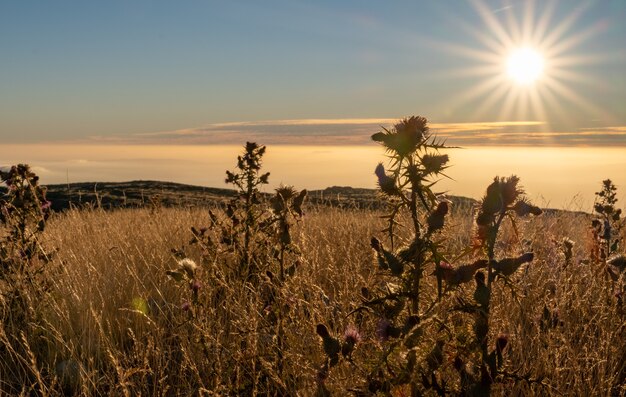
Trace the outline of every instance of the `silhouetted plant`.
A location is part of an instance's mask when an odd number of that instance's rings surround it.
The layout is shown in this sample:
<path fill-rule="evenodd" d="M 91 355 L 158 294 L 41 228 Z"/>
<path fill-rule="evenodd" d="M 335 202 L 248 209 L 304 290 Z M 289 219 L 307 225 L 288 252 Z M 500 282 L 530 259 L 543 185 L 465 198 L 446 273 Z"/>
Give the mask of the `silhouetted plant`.
<path fill-rule="evenodd" d="M 39 185 L 39 177 L 25 164 L 19 164 L 6 171 L 0 170 L 0 178 L 7 188 L 6 192 L 0 199 L 0 229 L 3 233 L 0 239 L 0 327 L 3 331 L 0 337 L 0 358 L 5 362 L 13 362 L 14 371 L 24 371 L 30 375 L 31 369 L 28 358 L 35 358 L 28 340 L 39 314 L 38 307 L 45 301 L 41 299 L 42 293 L 49 287 L 45 266 L 51 259 L 49 253 L 44 250 L 40 237 L 45 228 L 50 212 L 50 202 L 46 200 L 46 189 Z"/>
<path fill-rule="evenodd" d="M 292 186 L 282 186 L 277 189 L 275 194 L 270 201 L 273 217 L 270 222 L 273 223 L 275 240 L 278 244 L 276 254 L 279 265 L 279 280 L 284 283 L 286 275 L 292 276 L 297 268 L 295 263 L 286 268 L 286 253 L 291 252 L 298 254 L 297 247 L 293 246 L 291 234 L 292 219 L 300 219 L 303 215 L 302 206 L 307 193 L 306 189 L 299 192 L 295 190 Z"/>
<path fill-rule="evenodd" d="M 237 172 L 227 171 L 226 182 L 235 185 L 238 194 L 227 205 L 223 215 L 209 210 L 210 223 L 208 227 L 191 229 L 193 236 L 189 244 L 199 247 L 205 262 L 210 263 L 227 252 L 238 266 L 234 272 L 225 274 L 217 270 L 215 275 L 223 286 L 233 282 L 242 283 L 251 294 L 249 313 L 251 322 L 259 325 L 259 334 L 268 340 L 252 349 L 259 355 L 251 358 L 249 372 L 243 370 L 238 377 L 246 386 L 238 392 L 246 394 L 260 387 L 269 395 L 286 395 L 294 393 L 299 381 L 283 373 L 287 338 L 285 329 L 289 324 L 290 303 L 285 291 L 286 284 L 301 262 L 300 253 L 292 238 L 292 227 L 303 215 L 303 206 L 307 191 L 303 190 L 299 192 L 291 186 L 280 186 L 271 198 L 261 195 L 259 187 L 268 183 L 269 172 L 261 174 L 261 164 L 266 147 L 248 142 L 243 155 L 238 157 Z M 166 273 L 182 284 L 193 286 L 199 283 L 196 276 L 181 269 L 174 269 Z M 191 299 L 184 302 L 183 310 L 193 313 L 192 320 L 201 321 L 203 308 L 198 305 L 197 295 L 193 295 Z M 241 298 L 222 291 L 220 299 L 225 300 Z M 177 257 L 186 258 L 185 248 L 173 251 Z"/>
<path fill-rule="evenodd" d="M 237 195 L 228 206 L 226 212 L 231 222 L 231 232 L 229 237 L 235 248 L 241 252 L 240 273 L 251 276 L 258 272 L 259 263 L 255 260 L 253 252 L 255 243 L 258 237 L 257 232 L 261 219 L 267 215 L 259 208 L 261 201 L 259 187 L 268 183 L 270 172 L 261 174 L 262 159 L 267 147 L 248 141 L 245 146 L 244 155 L 238 156 L 236 172 L 226 171 L 226 183 L 234 185 L 237 190 Z"/>
<path fill-rule="evenodd" d="M 596 199 L 594 206 L 594 211 L 595 217 L 591 222 L 594 245 L 592 249 L 592 260 L 597 263 L 602 261 L 608 265 L 606 269 L 610 277 L 616 282 L 618 275 L 612 268 L 612 262 L 619 262 L 619 253 L 621 249 L 622 241 L 621 231 L 624 226 L 624 222 L 621 216 L 622 210 L 616 207 L 617 200 L 617 189 L 610 179 L 602 181 L 602 190 L 595 193 Z"/>
<path fill-rule="evenodd" d="M 49 255 L 42 247 L 39 236 L 43 231 L 50 213 L 50 202 L 46 200 L 45 194 L 46 190 L 39 185 L 39 177 L 25 164 L 21 164 L 11 167 L 9 171 L 0 171 L 0 177 L 7 187 L 7 192 L 0 200 L 0 219 L 5 233 L 0 241 L 0 278 L 9 288 L 9 292 L 4 292 L 17 299 L 23 288 L 36 283 L 35 279 L 43 270 L 42 265 L 49 261 Z"/>
<path fill-rule="evenodd" d="M 513 229 L 517 233 L 516 219 L 530 214 L 538 216 L 542 213 L 541 209 L 529 203 L 523 196 L 523 191 L 519 186 L 519 178 L 515 176 L 507 178 L 496 177 L 493 183 L 489 185 L 479 207 L 475 222 L 476 226 L 474 248 L 482 251 L 487 258 L 481 267 L 486 267 L 487 275 L 480 271 L 474 275 L 476 285 L 473 304 L 469 304 L 461 300 L 458 309 L 472 314 L 474 318 L 474 336 L 480 355 L 479 373 L 475 373 L 465 357 L 457 355 L 454 364 L 461 378 L 462 394 L 475 396 L 489 395 L 492 384 L 511 374 L 504 371 L 503 352 L 508 343 L 508 335 L 501 334 L 496 338 L 494 347 L 491 351 L 490 329 L 491 299 L 494 283 L 498 278 L 510 284 L 510 279 L 520 268 L 523 264 L 531 262 L 535 255 L 531 252 L 524 253 L 519 256 L 497 259 L 495 250 L 502 222 L 506 219 L 510 219 Z M 534 381 L 528 376 L 522 377 L 515 375 L 514 380 Z"/>
<path fill-rule="evenodd" d="M 437 330 L 445 329 L 443 322 L 434 315 L 435 301 L 431 301 L 428 308 L 424 310 L 421 305 L 423 300 L 421 282 L 428 267 L 432 269 L 444 259 L 441 249 L 439 233 L 445 226 L 445 219 L 450 209 L 450 203 L 432 189 L 447 167 L 448 156 L 438 152 L 446 146 L 430 133 L 426 118 L 413 116 L 402 120 L 391 129 L 386 129 L 373 135 L 372 139 L 384 147 L 390 159 L 388 169 L 381 163 L 376 167 L 375 172 L 381 194 L 387 201 L 390 211 L 385 217 L 387 224 L 385 231 L 391 246 L 388 250 L 378 238 L 372 237 L 370 244 L 375 253 L 379 270 L 394 281 L 375 292 L 365 288 L 363 292 L 364 302 L 355 312 L 369 312 L 374 314 L 378 338 L 383 347 L 376 361 L 366 372 L 364 390 L 370 393 L 389 393 L 392 387 L 408 385 L 414 394 L 423 389 L 445 390 L 446 386 L 435 379 L 435 373 L 441 363 L 430 355 L 420 358 L 417 351 L 429 348 L 419 345 L 423 342 L 421 337 L 426 327 L 433 327 Z M 322 340 L 327 358 L 318 373 L 326 375 L 329 369 L 338 364 L 346 342 L 342 345 L 337 338 L 333 338 L 324 325 L 319 324 L 317 331 Z M 400 217 L 407 213 L 410 220 L 412 236 L 402 245 L 395 229 L 401 224 Z M 430 350 L 443 349 L 444 341 L 440 338 Z M 324 390 L 323 377 L 318 375 L 320 391 Z M 421 380 L 416 377 L 417 372 L 423 375 Z"/>
<path fill-rule="evenodd" d="M 562 240 L 562 245 L 561 250 L 563 254 L 564 258 L 564 263 L 565 267 L 567 267 L 572 264 L 573 260 L 573 251 L 575 243 L 570 239 L 566 237 L 565 236 Z"/>

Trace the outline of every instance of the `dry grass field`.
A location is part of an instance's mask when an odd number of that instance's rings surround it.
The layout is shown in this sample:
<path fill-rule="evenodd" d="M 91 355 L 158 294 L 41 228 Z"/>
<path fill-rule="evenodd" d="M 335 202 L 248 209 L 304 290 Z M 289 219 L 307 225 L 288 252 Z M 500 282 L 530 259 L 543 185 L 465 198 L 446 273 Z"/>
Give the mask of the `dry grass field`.
<path fill-rule="evenodd" d="M 260 170 L 265 147 L 248 141 L 234 171 L 226 171 L 226 182 L 234 187 L 229 199 L 195 207 L 166 207 L 151 199 L 148 207 L 122 208 L 89 205 L 55 213 L 30 166 L 20 164 L 0 173 L 7 187 L 0 201 L 0 394 L 38 396 L 327 396 L 338 395 L 412 397 L 423 396 L 543 395 L 618 396 L 626 395 L 626 258 L 622 254 L 625 231 L 613 182 L 604 180 L 591 213 L 543 210 L 527 201 L 518 177 L 495 177 L 480 201 L 446 197 L 431 190 L 448 166 L 449 157 L 438 152 L 446 147 L 429 132 L 426 118 L 413 116 L 371 137 L 388 151 L 389 162 L 376 167 L 379 195 L 353 190 L 370 204 L 335 207 L 331 198 L 306 201 L 307 192 L 283 185 L 270 194 L 261 194 L 270 174 Z M 205 199 L 195 190 L 194 206 Z"/>
<path fill-rule="evenodd" d="M 350 312 L 362 303 L 361 286 L 381 286 L 387 276 L 379 272 L 369 240 L 385 226 L 378 211 L 309 208 L 294 230 L 294 243 L 301 249 L 299 270 L 279 289 L 286 307 L 280 369 L 275 362 L 277 341 L 263 304 L 266 278 L 254 285 L 235 278 L 228 253 L 208 255 L 189 243 L 192 228 L 210 224 L 207 209 L 72 210 L 52 216 L 40 243 L 55 251 L 54 259 L 46 265 L 50 283 L 47 287 L 31 286 L 32 325 L 18 336 L 0 332 L 3 360 L 0 364 L 0 392 L 4 395 L 234 395 L 267 395 L 266 385 L 273 384 L 285 394 L 316 395 L 319 368 L 325 357 L 315 326 L 321 323 L 340 336 L 348 326 L 355 326 L 360 334 L 353 363 L 341 360 L 324 381 L 328 392 L 345 396 L 363 380 L 364 368 L 381 345 L 373 325 Z M 588 215 L 562 212 L 545 214 L 521 224 L 520 239 L 509 229 L 505 231 L 499 251 L 520 252 L 524 246 L 532 247 L 537 258 L 512 277 L 514 294 L 501 283 L 494 289 L 491 330 L 510 335 L 505 362 L 521 376 L 531 376 L 531 382 L 511 380 L 494 386 L 495 395 L 624 395 L 626 351 L 625 315 L 619 311 L 613 290 L 615 286 L 602 268 L 588 263 L 591 241 Z M 446 252 L 458 252 L 472 240 L 472 208 L 455 208 L 443 234 Z M 171 249 L 182 249 L 198 266 L 198 303 L 188 306 L 192 292 L 186 285 L 178 286 L 165 272 L 178 266 Z M 473 282 L 448 291 L 440 311 L 447 311 L 458 296 L 471 296 Z M 564 236 L 574 241 L 573 260 L 566 266 L 562 249 Z M 453 350 L 446 346 L 441 373 L 452 372 Z M 471 324 L 453 315 L 446 317 L 460 333 Z M 435 276 L 426 276 L 429 299 L 436 299 Z M 406 389 L 398 388 L 389 392 L 395 396 L 408 395 Z M 6 352 L 11 346 L 27 346 L 26 351 Z M 435 335 L 424 333 L 424 339 L 435 339 Z M 541 320 L 545 308 L 552 314 Z"/>

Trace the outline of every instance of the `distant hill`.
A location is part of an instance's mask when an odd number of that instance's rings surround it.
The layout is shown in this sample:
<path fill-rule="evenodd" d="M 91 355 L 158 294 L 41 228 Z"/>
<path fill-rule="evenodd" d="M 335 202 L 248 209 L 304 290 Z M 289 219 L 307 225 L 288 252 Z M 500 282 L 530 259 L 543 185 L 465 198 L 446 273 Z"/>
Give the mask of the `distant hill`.
<path fill-rule="evenodd" d="M 230 189 L 203 187 L 169 182 L 151 181 L 132 181 L 128 182 L 93 182 L 47 185 L 48 190 L 47 197 L 52 203 L 52 208 L 57 211 L 61 211 L 70 207 L 70 203 L 77 206 L 96 205 L 106 209 L 159 205 L 168 207 L 177 206 L 191 207 L 212 205 L 224 203 L 235 195 L 235 191 Z M 349 208 L 379 208 L 382 204 L 376 190 L 371 189 L 334 186 L 321 190 L 314 190 L 309 192 L 307 201 L 312 204 L 327 205 Z M 467 207 L 474 205 L 476 201 L 469 198 L 454 196 L 449 196 L 454 206 Z"/>

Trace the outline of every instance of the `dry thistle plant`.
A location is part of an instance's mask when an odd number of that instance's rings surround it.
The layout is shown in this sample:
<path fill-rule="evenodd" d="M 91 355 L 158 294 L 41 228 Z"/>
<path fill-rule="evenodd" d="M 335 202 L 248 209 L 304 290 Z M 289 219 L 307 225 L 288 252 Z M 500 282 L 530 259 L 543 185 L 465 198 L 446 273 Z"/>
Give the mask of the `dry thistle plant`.
<path fill-rule="evenodd" d="M 297 191 L 291 186 L 280 186 L 269 200 L 261 195 L 258 187 L 268 183 L 269 172 L 261 174 L 261 163 L 266 147 L 248 142 L 243 155 L 238 157 L 237 172 L 227 171 L 227 182 L 237 187 L 237 195 L 227 206 L 223 215 L 209 210 L 210 226 L 198 229 L 192 226 L 192 239 L 189 244 L 200 248 L 204 264 L 208 265 L 224 258 L 227 253 L 236 267 L 230 272 L 214 269 L 211 277 L 221 285 L 239 284 L 250 294 L 247 313 L 251 316 L 249 323 L 256 324 L 252 342 L 241 345 L 255 352 L 246 371 L 242 371 L 237 382 L 242 385 L 237 393 L 247 394 L 262 390 L 269 395 L 287 395 L 297 392 L 301 381 L 283 372 L 286 344 L 285 328 L 289 321 L 290 306 L 285 287 L 300 263 L 300 251 L 293 242 L 291 234 L 293 223 L 301 219 L 307 190 Z M 178 269 L 167 271 L 168 275 L 181 284 L 188 285 L 193 292 L 192 299 L 184 302 L 182 309 L 191 313 L 190 321 L 200 324 L 206 321 L 206 308 L 199 304 L 198 291 L 200 284 L 195 271 L 186 271 L 180 264 L 189 261 L 184 248 L 172 251 L 180 259 Z M 222 300 L 239 300 L 242 296 L 236 296 L 223 289 L 220 294 Z M 228 313 L 219 313 L 220 316 L 229 317 Z M 221 306 L 211 309 L 221 311 Z"/>
<path fill-rule="evenodd" d="M 7 171 L 0 171 L 0 178 L 7 188 L 6 194 L 0 200 L 0 229 L 3 233 L 0 240 L 0 374 L 23 372 L 28 379 L 36 375 L 29 364 L 32 353 L 28 340 L 36 325 L 42 304 L 42 295 L 48 285 L 46 266 L 51 260 L 50 254 L 44 250 L 40 240 L 40 234 L 44 231 L 50 212 L 50 202 L 46 200 L 46 190 L 39 185 L 39 177 L 24 163 L 12 167 Z M 5 372 L 7 364 L 15 367 Z"/>
<path fill-rule="evenodd" d="M 474 318 L 474 341 L 464 346 L 457 346 L 457 354 L 454 360 L 454 366 L 460 375 L 461 383 L 461 393 L 472 396 L 489 395 L 493 384 L 504 379 L 541 383 L 540 379 L 534 379 L 528 375 L 519 375 L 517 371 L 507 371 L 504 364 L 503 353 L 508 344 L 508 335 L 500 333 L 494 341 L 490 333 L 491 299 L 495 282 L 500 279 L 512 287 L 511 278 L 523 264 L 531 262 L 534 258 L 533 252 L 527 252 L 518 256 L 499 259 L 496 258 L 496 246 L 503 221 L 509 219 L 516 234 L 518 229 L 516 225 L 517 219 L 530 215 L 541 215 L 541 209 L 529 203 L 523 196 L 523 191 L 519 186 L 519 178 L 515 176 L 507 178 L 496 177 L 493 183 L 488 186 L 487 191 L 481 202 L 476 219 L 476 230 L 473 248 L 481 252 L 486 256 L 486 260 L 478 261 L 479 265 L 472 269 L 476 285 L 473 297 L 474 302 L 470 304 L 460 299 L 456 309 L 471 314 Z M 475 353 L 479 353 L 478 364 L 473 366 L 468 361 L 474 359 Z M 450 278 L 448 269 L 442 268 L 445 280 Z M 486 276 L 482 271 L 477 268 L 486 268 Z"/>
<path fill-rule="evenodd" d="M 625 221 L 621 218 L 622 210 L 616 207 L 617 199 L 617 189 L 610 179 L 602 181 L 602 190 L 595 193 L 596 199 L 594 206 L 595 217 L 591 223 L 593 239 L 592 256 L 592 261 L 596 263 L 604 263 L 607 265 L 606 270 L 609 276 L 613 281 L 617 281 L 621 272 L 626 271 L 626 257 L 619 254 L 623 241 L 621 234 Z"/>
<path fill-rule="evenodd" d="M 371 313 L 376 323 L 375 327 L 380 346 L 375 361 L 366 367 L 355 364 L 351 356 L 356 344 L 362 338 L 357 334 L 345 335 L 343 341 L 333 336 L 324 324 L 318 324 L 317 333 L 322 339 L 327 358 L 319 370 L 318 393 L 329 394 L 324 383 L 329 374 L 329 369 L 337 365 L 342 357 L 362 373 L 363 384 L 357 389 L 369 393 L 390 393 L 392 389 L 408 388 L 412 394 L 420 393 L 426 389 L 436 390 L 442 387 L 436 382 L 430 382 L 442 361 L 434 358 L 441 349 L 444 342 L 440 339 L 430 346 L 424 346 L 423 334 L 426 328 L 431 328 L 438 332 L 446 326 L 436 315 L 436 302 L 441 295 L 434 297 L 422 293 L 422 281 L 428 268 L 432 270 L 445 258 L 442 253 L 440 232 L 444 227 L 450 203 L 431 190 L 447 166 L 448 156 L 438 152 L 446 146 L 431 135 L 426 118 L 413 116 L 402 120 L 391 129 L 386 129 L 373 135 L 371 139 L 384 147 L 390 159 L 388 171 L 382 163 L 377 166 L 375 171 L 380 191 L 390 207 L 390 213 L 384 217 L 388 226 L 384 231 L 388 238 L 391 248 L 387 249 L 377 237 L 371 238 L 371 246 L 375 253 L 379 269 L 389 281 L 372 291 L 368 288 L 363 288 L 363 304 L 352 313 Z M 411 235 L 409 239 L 401 242 L 396 230 L 401 224 L 399 218 L 406 213 L 410 219 Z M 424 356 L 423 352 L 429 350 L 435 353 Z"/>
<path fill-rule="evenodd" d="M 259 272 L 261 264 L 256 259 L 254 253 L 260 236 L 258 232 L 262 218 L 266 215 L 259 207 L 261 202 L 259 187 L 268 183 L 269 173 L 260 174 L 262 159 L 267 147 L 248 141 L 245 146 L 244 155 L 238 156 L 236 172 L 226 171 L 226 183 L 233 184 L 238 191 L 237 195 L 228 206 L 227 215 L 231 221 L 230 236 L 225 238 L 225 243 L 229 240 L 235 250 L 241 253 L 241 259 L 238 272 L 253 277 Z"/>

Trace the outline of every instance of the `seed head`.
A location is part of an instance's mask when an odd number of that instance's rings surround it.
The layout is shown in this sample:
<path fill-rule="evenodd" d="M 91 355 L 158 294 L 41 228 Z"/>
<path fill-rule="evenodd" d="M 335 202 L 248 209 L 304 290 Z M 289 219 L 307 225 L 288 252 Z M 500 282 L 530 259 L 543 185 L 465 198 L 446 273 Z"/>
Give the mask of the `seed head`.
<path fill-rule="evenodd" d="M 188 258 L 184 258 L 178 262 L 179 268 L 184 271 L 189 276 L 187 277 L 193 278 L 195 271 L 198 267 L 196 263 L 192 259 Z"/>

